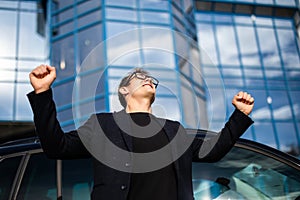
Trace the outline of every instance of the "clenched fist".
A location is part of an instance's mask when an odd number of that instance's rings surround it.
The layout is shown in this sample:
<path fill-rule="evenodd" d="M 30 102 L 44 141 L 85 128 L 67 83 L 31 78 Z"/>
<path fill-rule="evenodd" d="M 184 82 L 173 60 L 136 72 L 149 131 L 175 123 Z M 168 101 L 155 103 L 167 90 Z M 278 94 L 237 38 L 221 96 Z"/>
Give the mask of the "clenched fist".
<path fill-rule="evenodd" d="M 49 89 L 56 78 L 56 71 L 55 67 L 52 67 L 48 65 L 41 65 L 32 70 L 31 73 L 29 75 L 30 80 L 32 87 L 33 87 L 36 94 L 43 92 Z"/>
<path fill-rule="evenodd" d="M 251 113 L 254 105 L 254 99 L 251 95 L 246 92 L 240 91 L 238 94 L 233 97 L 232 102 L 232 103 L 235 107 L 236 108 L 245 114 L 248 115 Z"/>

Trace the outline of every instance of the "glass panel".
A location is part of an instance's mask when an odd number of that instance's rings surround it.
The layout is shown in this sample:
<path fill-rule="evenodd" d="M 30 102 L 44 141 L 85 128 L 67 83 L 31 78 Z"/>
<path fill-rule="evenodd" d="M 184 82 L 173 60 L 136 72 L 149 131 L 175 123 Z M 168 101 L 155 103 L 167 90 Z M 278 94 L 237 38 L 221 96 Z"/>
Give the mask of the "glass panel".
<path fill-rule="evenodd" d="M 174 55 L 173 53 L 158 49 L 151 50 L 145 49 L 147 50 L 143 50 L 144 62 L 145 60 L 145 66 L 150 67 L 154 66 L 159 66 L 163 68 L 175 68 L 175 61 Z"/>
<path fill-rule="evenodd" d="M 254 18 L 250 15 L 245 16 L 239 15 L 235 15 L 237 16 L 233 16 L 234 18 L 235 23 L 238 24 L 244 24 L 251 25 L 253 24 L 253 20 Z"/>
<path fill-rule="evenodd" d="M 60 25 L 57 27 L 53 28 L 52 34 L 53 32 L 53 37 L 60 35 L 69 34 L 67 33 L 73 32 L 74 26 L 74 21 L 71 21 L 71 22 Z"/>
<path fill-rule="evenodd" d="M 14 111 L 13 109 L 14 101 L 14 83 L 0 83 L 0 120 L 7 121 L 12 120 Z"/>
<path fill-rule="evenodd" d="M 300 97 L 300 91 L 290 91 L 292 102 L 293 106 L 294 114 L 296 118 L 296 119 L 300 120 L 300 105 L 299 101 Z M 298 129 L 299 130 L 300 132 L 300 129 Z"/>
<path fill-rule="evenodd" d="M 89 200 L 92 188 L 93 180 L 93 176 L 92 172 L 93 172 L 91 160 L 87 159 L 81 159 L 79 160 L 64 160 L 62 164 L 63 168 L 63 181 L 62 179 L 63 185 L 62 184 L 63 190 L 63 195 L 62 195 L 64 199 L 81 200 Z"/>
<path fill-rule="evenodd" d="M 17 8 L 18 7 L 18 3 L 20 2 L 8 0 L 1 0 L 1 8 Z"/>
<path fill-rule="evenodd" d="M 74 82 L 72 81 L 66 83 L 55 87 L 53 91 L 54 92 L 54 96 L 55 102 L 58 107 L 61 106 L 68 104 L 71 104 L 72 100 L 72 95 L 74 84 Z M 55 98 L 56 96 L 61 98 Z"/>
<path fill-rule="evenodd" d="M 90 24 L 100 22 L 102 19 L 102 13 L 100 11 L 96 11 L 94 12 L 87 14 L 89 15 L 84 15 L 84 16 L 79 18 L 78 21 L 77 25 L 79 29 L 80 28 L 86 26 L 88 26 Z M 101 36 L 100 34 L 99 36 Z"/>
<path fill-rule="evenodd" d="M 137 21 L 137 14 L 135 10 L 116 9 L 114 8 L 107 8 L 106 11 L 106 18 L 109 19 L 114 19 L 133 21 Z"/>
<path fill-rule="evenodd" d="M 280 19 L 274 18 L 275 23 L 277 27 L 281 27 L 290 28 L 292 29 L 294 25 L 293 26 L 293 21 L 289 19 Z"/>
<path fill-rule="evenodd" d="M 109 38 L 116 35 L 121 34 L 123 32 L 124 32 L 138 28 L 137 27 L 137 25 L 128 23 L 121 23 L 111 22 L 107 22 L 107 38 Z M 128 33 L 127 36 L 129 36 Z"/>
<path fill-rule="evenodd" d="M 271 118 L 270 111 L 268 103 L 272 103 L 271 102 L 267 100 L 269 99 L 267 96 L 266 92 L 263 90 L 259 90 L 255 89 L 257 90 L 251 90 L 247 91 L 255 98 L 255 111 L 254 109 L 251 115 L 254 121 L 259 120 L 264 120 L 269 119 Z"/>
<path fill-rule="evenodd" d="M 224 23 L 224 22 L 226 23 L 227 22 L 231 24 L 233 23 L 233 19 L 231 15 L 227 15 L 218 14 L 214 15 L 214 18 L 215 22 L 220 23 Z"/>
<path fill-rule="evenodd" d="M 0 10 L 0 25 L 1 29 L 0 34 L 0 43 L 1 41 L 0 56 L 3 57 L 10 57 L 15 58 L 16 56 L 16 41 L 17 16 L 17 12 L 13 11 Z"/>
<path fill-rule="evenodd" d="M 260 64 L 260 62 L 258 52 L 257 43 L 256 41 L 254 29 L 251 27 L 245 27 L 237 26 L 237 32 L 238 36 L 241 55 L 243 65 L 248 66 L 259 66 Z"/>
<path fill-rule="evenodd" d="M 102 1 L 96 0 L 88 0 L 90 1 L 85 1 L 77 6 L 77 8 L 76 6 L 77 11 L 78 16 L 79 14 L 87 12 L 101 6 Z"/>
<path fill-rule="evenodd" d="M 217 55 L 215 40 L 213 36 L 214 36 L 215 32 L 212 25 L 202 24 L 198 24 L 197 27 L 198 32 L 199 44 L 201 58 L 201 62 L 205 64 L 218 64 L 218 60 Z"/>
<path fill-rule="evenodd" d="M 59 9 L 70 6 L 71 5 L 74 3 L 74 0 L 64 0 L 64 2 L 63 3 L 55 2 L 54 0 L 54 3 L 58 6 L 58 10 Z"/>
<path fill-rule="evenodd" d="M 300 150 L 297 142 L 297 138 L 295 128 L 295 124 L 291 123 L 281 123 L 277 122 L 276 125 L 277 132 L 280 144 L 280 150 L 284 152 L 288 153 L 295 156 L 299 155 L 300 152 L 298 151 Z"/>
<path fill-rule="evenodd" d="M 195 19 L 198 21 L 205 21 L 209 22 L 212 21 L 212 15 L 211 14 L 201 13 L 195 13 Z"/>
<path fill-rule="evenodd" d="M 195 93 L 195 92 L 189 81 L 182 77 L 181 78 L 181 83 L 182 81 L 181 89 L 182 103 L 181 101 L 182 106 L 181 110 L 185 113 L 183 113 L 185 127 L 198 127 L 199 123 L 200 125 L 199 113 L 200 115 L 199 105 L 197 105 L 197 99 Z"/>
<path fill-rule="evenodd" d="M 299 171 L 294 168 L 271 157 L 255 152 L 240 148 L 233 148 L 223 159 L 215 163 L 193 163 L 193 177 L 194 195 L 195 199 L 264 199 L 296 199 L 300 194 L 300 181 Z"/>
<path fill-rule="evenodd" d="M 146 22 L 155 23 L 162 23 L 169 24 L 170 22 L 170 15 L 168 13 L 156 12 L 141 11 L 140 13 L 141 15 L 141 22 L 145 22 L 148 23 Z"/>
<path fill-rule="evenodd" d="M 239 62 L 237 49 L 235 36 L 234 31 L 232 26 L 225 26 L 221 25 L 216 27 L 218 29 L 216 29 L 218 44 L 218 49 L 220 53 L 221 63 L 221 64 L 226 65 L 239 65 Z"/>
<path fill-rule="evenodd" d="M 169 3 L 168 1 L 154 0 L 144 0 L 142 1 L 138 1 L 140 4 L 140 8 L 156 9 L 161 10 L 168 10 L 169 8 Z"/>
<path fill-rule="evenodd" d="M 33 90 L 30 84 L 23 84 L 19 83 L 17 84 L 17 88 L 16 105 L 17 105 L 16 112 L 16 117 L 15 115 L 16 120 L 31 121 L 32 121 L 33 117 L 31 108 L 27 98 L 26 94 L 32 91 Z"/>
<path fill-rule="evenodd" d="M 1 159 L 0 164 L 0 188 L 0 199 L 2 200 L 9 199 L 9 197 L 15 176 L 17 172 L 21 158 L 21 156 L 16 156 L 16 157 Z"/>
<path fill-rule="evenodd" d="M 273 23 L 272 18 L 268 18 L 264 17 L 255 16 L 254 20 L 255 20 L 256 25 L 261 26 L 259 25 L 268 26 L 272 27 Z"/>
<path fill-rule="evenodd" d="M 104 2 L 108 5 L 121 6 L 126 7 L 130 7 L 135 8 L 136 6 L 136 1 L 134 0 L 107 0 Z"/>
<path fill-rule="evenodd" d="M 270 91 L 270 94 L 273 111 L 274 117 L 276 119 L 292 119 L 291 107 L 290 106 L 288 99 L 288 95 L 286 91 Z"/>
<path fill-rule="evenodd" d="M 67 21 L 74 20 L 72 19 L 74 16 L 74 11 L 73 7 L 72 7 L 68 8 L 68 9 L 61 12 L 53 16 L 55 17 L 52 19 L 54 19 L 52 23 L 54 24 L 58 23 L 62 23 L 63 22 L 65 23 Z M 66 5 L 65 3 L 64 1 L 64 5 Z M 59 4 L 61 4 L 60 2 Z M 56 22 L 54 23 L 53 22 Z"/>
<path fill-rule="evenodd" d="M 44 37 L 40 35 L 36 32 L 37 26 L 37 22 L 36 17 L 37 19 L 37 14 L 35 13 L 21 13 L 20 20 L 20 35 L 19 42 L 20 40 L 19 47 L 19 56 L 22 57 L 26 57 L 45 58 L 46 56 L 46 41 Z M 34 48 L 31 47 L 36 47 Z"/>
<path fill-rule="evenodd" d="M 55 172 L 56 166 L 55 160 L 48 159 L 45 155 L 41 154 L 35 154 L 37 155 L 32 155 L 30 159 L 23 178 L 22 181 L 19 193 L 18 194 L 17 199 L 22 199 L 26 200 L 35 199 L 47 199 L 56 200 L 56 176 Z"/>
<path fill-rule="evenodd" d="M 139 34 L 137 29 L 135 29 L 136 25 L 131 24 L 117 23 L 107 23 L 107 49 L 108 65 L 118 65 L 140 66 L 141 61 L 140 60 L 140 53 Z"/>
<path fill-rule="evenodd" d="M 299 70 L 300 66 L 299 53 L 297 47 L 297 42 L 296 36 L 292 29 L 290 30 L 284 30 L 278 29 L 277 32 L 278 34 L 278 38 L 281 50 L 281 53 L 284 65 L 288 68 L 298 68 Z"/>
<path fill-rule="evenodd" d="M 52 46 L 52 57 L 51 62 L 52 60 L 52 65 L 56 67 L 57 79 L 58 81 L 62 79 L 70 77 L 74 75 L 75 61 L 75 57 L 74 59 L 75 54 L 74 49 L 74 38 L 72 37 L 68 37 L 53 43 Z"/>
<path fill-rule="evenodd" d="M 256 124 L 255 124 L 254 128 L 256 136 L 256 141 L 261 143 L 265 144 L 274 148 L 277 148 L 277 145 L 275 139 L 275 134 L 273 128 L 272 123 L 266 122 L 260 122 Z"/>
<path fill-rule="evenodd" d="M 22 60 L 18 60 L 18 70 L 21 71 L 26 71 L 26 73 L 31 71 L 33 69 L 38 66 L 42 63 L 47 64 L 49 64 L 49 61 L 47 60 L 40 60 L 34 61 Z M 28 80 L 26 81 L 30 80 L 28 78 L 28 74 L 26 77 L 22 77 L 22 80 Z M 18 78 L 20 78 L 19 76 Z"/>
<path fill-rule="evenodd" d="M 82 63 L 86 58 L 93 61 L 97 62 L 92 65 L 96 66 L 95 65 L 99 66 L 103 66 L 104 60 L 103 61 L 104 55 L 99 52 L 100 49 L 104 48 L 102 44 L 101 43 L 103 39 L 102 32 L 102 25 L 97 25 L 95 26 L 90 28 L 86 30 L 79 32 L 78 37 L 80 59 L 79 62 Z M 102 59 L 91 58 L 94 57 L 92 52 L 93 50 L 98 52 L 97 55 Z M 93 56 L 92 57 L 88 57 L 91 56 Z"/>
<path fill-rule="evenodd" d="M 11 81 L 9 82 L 15 81 L 16 77 L 15 76 L 15 70 L 13 68 L 10 70 L 4 70 L 0 69 L 0 81 L 2 82 Z M 0 63 L 1 65 L 1 60 Z"/>
<path fill-rule="evenodd" d="M 291 1 L 283 0 L 276 0 L 276 4 L 279 5 L 292 6 L 296 6 L 295 0 L 289 0 Z"/>
<path fill-rule="evenodd" d="M 262 59 L 265 67 L 280 67 L 281 64 L 278 52 L 277 44 L 274 31 L 273 29 L 263 28 L 259 28 L 257 29 L 258 33 L 260 46 Z"/>
<path fill-rule="evenodd" d="M 181 109 L 181 107 L 180 103 L 177 98 L 170 98 L 160 97 L 158 96 L 152 106 L 153 114 L 158 117 L 165 118 L 172 120 L 178 121 L 182 121 L 181 119 L 182 117 L 180 113 Z"/>

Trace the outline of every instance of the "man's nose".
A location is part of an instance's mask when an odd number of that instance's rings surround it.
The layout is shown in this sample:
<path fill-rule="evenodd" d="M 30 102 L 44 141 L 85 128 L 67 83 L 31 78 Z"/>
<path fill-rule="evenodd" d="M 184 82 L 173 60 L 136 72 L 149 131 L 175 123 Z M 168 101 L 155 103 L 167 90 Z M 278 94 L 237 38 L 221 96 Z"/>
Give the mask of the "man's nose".
<path fill-rule="evenodd" d="M 153 82 L 151 78 L 149 77 L 148 77 L 143 81 L 147 82 L 151 82 L 149 83 L 153 84 Z"/>

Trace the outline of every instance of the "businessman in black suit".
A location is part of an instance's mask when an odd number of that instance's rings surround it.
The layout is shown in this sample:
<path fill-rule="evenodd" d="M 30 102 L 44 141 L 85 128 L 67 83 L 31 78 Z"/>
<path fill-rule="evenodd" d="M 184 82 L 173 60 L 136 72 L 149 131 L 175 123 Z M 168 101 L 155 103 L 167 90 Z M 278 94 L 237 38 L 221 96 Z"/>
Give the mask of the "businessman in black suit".
<path fill-rule="evenodd" d="M 156 88 L 159 81 L 143 70 L 137 69 L 127 76 L 123 78 L 119 86 L 119 99 L 125 110 L 113 113 L 103 113 L 93 114 L 86 123 L 76 130 L 67 133 L 63 132 L 56 117 L 56 108 L 52 96 L 51 86 L 56 77 L 56 68 L 46 65 L 40 65 L 30 73 L 30 80 L 34 90 L 28 96 L 34 115 L 34 120 L 37 132 L 43 149 L 48 158 L 61 159 L 92 158 L 94 165 L 94 180 L 93 191 L 91 195 L 91 199 L 131 200 L 164 199 L 177 200 L 193 200 L 192 177 L 192 162 L 215 162 L 221 159 L 232 147 L 237 140 L 253 122 L 248 116 L 253 109 L 254 101 L 250 94 L 241 91 L 233 97 L 232 103 L 236 108 L 222 130 L 217 136 L 204 140 L 187 135 L 184 129 L 179 122 L 158 118 L 151 114 L 151 106 L 155 99 Z"/>

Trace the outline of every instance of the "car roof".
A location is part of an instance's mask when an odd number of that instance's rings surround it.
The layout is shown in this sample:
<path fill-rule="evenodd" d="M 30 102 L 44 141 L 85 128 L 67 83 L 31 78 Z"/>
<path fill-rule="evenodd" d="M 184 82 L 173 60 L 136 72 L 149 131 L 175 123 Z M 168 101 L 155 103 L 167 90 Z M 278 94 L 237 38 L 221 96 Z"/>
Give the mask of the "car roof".
<path fill-rule="evenodd" d="M 289 165 L 300 170 L 300 159 L 288 154 L 274 148 L 258 142 L 252 141 L 247 139 L 239 138 L 237 142 L 236 142 L 234 146 L 237 147 L 253 151 L 273 158 Z M 7 141 L 1 144 L 0 145 L 0 156 L 29 150 L 37 149 L 41 148 L 39 140 L 37 136 L 26 137 L 22 137 L 11 141 Z M 196 137 L 209 139 L 211 137 L 216 136 L 217 132 L 201 129 L 196 129 L 186 128 L 187 134 L 195 135 Z"/>

